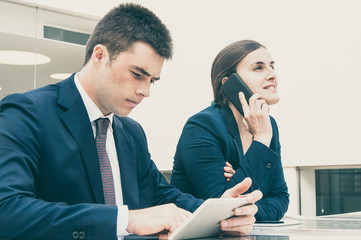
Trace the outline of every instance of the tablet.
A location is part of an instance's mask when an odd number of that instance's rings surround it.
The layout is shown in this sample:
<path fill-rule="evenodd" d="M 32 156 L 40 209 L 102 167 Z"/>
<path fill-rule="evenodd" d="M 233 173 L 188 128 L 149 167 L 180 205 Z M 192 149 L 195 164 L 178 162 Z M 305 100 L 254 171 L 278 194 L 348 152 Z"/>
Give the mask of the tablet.
<path fill-rule="evenodd" d="M 257 222 L 254 224 L 254 228 L 261 227 L 259 228 L 270 227 L 280 227 L 285 226 L 296 225 L 303 224 L 303 222 L 299 220 L 285 220 L 281 221 L 263 221 Z"/>
<path fill-rule="evenodd" d="M 250 204 L 245 198 L 226 198 L 222 199 L 218 198 L 212 198 L 207 200 L 186 220 L 173 232 L 169 238 L 169 240 L 173 240 L 195 238 L 199 238 L 213 236 L 218 235 L 221 233 L 219 221 L 235 216 L 233 210 L 238 207 L 243 205 Z"/>

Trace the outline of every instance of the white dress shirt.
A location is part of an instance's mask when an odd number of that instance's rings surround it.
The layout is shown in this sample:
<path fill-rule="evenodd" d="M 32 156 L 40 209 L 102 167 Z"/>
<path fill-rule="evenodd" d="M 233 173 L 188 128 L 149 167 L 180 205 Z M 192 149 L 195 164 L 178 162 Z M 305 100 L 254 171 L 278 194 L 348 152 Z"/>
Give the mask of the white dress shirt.
<path fill-rule="evenodd" d="M 109 126 L 107 130 L 106 148 L 107 152 L 109 158 L 113 176 L 114 185 L 116 200 L 116 204 L 118 208 L 117 223 L 117 236 L 120 237 L 125 236 L 129 234 L 126 230 L 128 223 L 128 207 L 125 205 L 123 205 L 123 201 L 121 183 L 120 173 L 117 154 L 115 144 L 112 126 L 113 118 L 114 114 L 112 112 L 106 116 L 103 115 L 101 111 L 91 99 L 87 94 L 81 84 L 78 78 L 78 73 L 76 73 L 74 77 L 75 83 L 78 90 L 81 96 L 85 106 L 92 126 L 94 137 L 95 139 L 96 133 L 96 128 L 95 121 L 99 118 L 108 118 L 110 122 Z"/>

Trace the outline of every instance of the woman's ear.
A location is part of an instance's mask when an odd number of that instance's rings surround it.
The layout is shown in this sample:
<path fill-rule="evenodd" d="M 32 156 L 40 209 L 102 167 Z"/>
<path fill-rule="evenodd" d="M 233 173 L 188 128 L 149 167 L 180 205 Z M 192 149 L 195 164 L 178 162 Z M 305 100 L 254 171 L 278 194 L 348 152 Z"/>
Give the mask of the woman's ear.
<path fill-rule="evenodd" d="M 224 77 L 222 80 L 222 85 L 227 81 L 228 77 Z"/>

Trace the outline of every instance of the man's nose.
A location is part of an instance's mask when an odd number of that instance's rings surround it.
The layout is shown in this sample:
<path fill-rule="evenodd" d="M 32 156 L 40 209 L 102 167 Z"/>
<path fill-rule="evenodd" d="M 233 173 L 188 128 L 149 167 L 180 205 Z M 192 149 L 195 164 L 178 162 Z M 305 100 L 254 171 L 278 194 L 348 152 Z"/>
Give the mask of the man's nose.
<path fill-rule="evenodd" d="M 143 96 L 144 97 L 149 97 L 150 95 L 150 83 L 151 85 L 150 81 L 144 81 L 140 84 L 139 85 L 137 90 L 137 94 L 139 94 Z"/>

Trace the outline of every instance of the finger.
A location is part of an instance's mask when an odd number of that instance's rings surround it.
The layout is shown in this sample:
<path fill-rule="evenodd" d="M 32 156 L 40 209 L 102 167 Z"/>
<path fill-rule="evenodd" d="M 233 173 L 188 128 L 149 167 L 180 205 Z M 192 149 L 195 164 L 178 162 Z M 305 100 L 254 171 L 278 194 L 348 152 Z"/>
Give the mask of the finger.
<path fill-rule="evenodd" d="M 232 188 L 231 188 L 224 192 L 224 194 L 220 197 L 223 198 L 233 198 L 237 197 L 241 194 L 248 190 L 252 183 L 252 180 L 248 177 L 243 180 L 243 181 L 239 183 L 235 186 Z"/>
<path fill-rule="evenodd" d="M 226 160 L 226 165 L 232 168 L 234 167 L 227 161 Z"/>
<path fill-rule="evenodd" d="M 254 108 L 255 112 L 260 113 L 263 111 L 264 104 L 265 105 L 267 105 L 265 101 L 266 100 L 260 99 L 259 99 L 255 101 Z"/>
<path fill-rule="evenodd" d="M 182 223 L 192 215 L 192 213 L 183 209 L 179 208 L 178 207 L 179 212 L 180 212 L 178 216 L 180 221 L 180 223 Z"/>
<path fill-rule="evenodd" d="M 248 190 L 252 183 L 252 181 L 251 179 L 247 177 L 248 178 L 246 178 L 241 182 L 237 184 L 237 185 L 232 188 L 231 187 L 232 193 L 231 197 L 237 197 L 237 196 L 242 194 L 246 191 Z"/>
<path fill-rule="evenodd" d="M 253 203 L 252 204 L 244 205 L 235 209 L 233 211 L 236 216 L 241 216 L 239 217 L 246 216 L 252 216 L 256 214 L 258 210 L 258 206 Z"/>
<path fill-rule="evenodd" d="M 224 173 L 224 176 L 227 178 L 232 178 L 233 174 L 228 173 Z"/>
<path fill-rule="evenodd" d="M 224 171 L 228 173 L 234 174 L 235 172 L 233 168 L 229 167 L 224 167 Z"/>
<path fill-rule="evenodd" d="M 245 116 L 248 115 L 250 110 L 249 111 L 250 107 L 247 102 L 245 98 L 245 96 L 243 92 L 239 92 L 239 97 L 242 107 L 243 111 Z"/>
<path fill-rule="evenodd" d="M 173 232 L 188 218 L 193 214 L 183 209 L 176 207 L 176 212 L 174 212 L 174 217 L 170 225 L 169 232 Z"/>
<path fill-rule="evenodd" d="M 226 164 L 230 169 L 230 173 L 234 174 L 236 171 L 234 170 L 232 165 L 228 162 L 226 162 Z"/>
<path fill-rule="evenodd" d="M 266 103 L 262 104 L 262 108 L 261 108 L 263 113 L 269 115 L 269 109 L 270 111 L 269 105 L 265 102 Z"/>
<path fill-rule="evenodd" d="M 262 192 L 258 190 L 256 190 L 246 195 L 245 196 L 248 202 L 253 203 L 254 203 L 261 199 L 263 196 Z"/>
<path fill-rule="evenodd" d="M 224 220 L 220 222 L 221 229 L 224 231 L 239 231 L 242 229 L 244 230 L 245 227 L 248 228 L 247 226 L 253 226 L 256 220 L 254 216 L 255 215 L 247 215 L 243 216 L 239 216 Z"/>
<path fill-rule="evenodd" d="M 250 203 L 254 203 L 261 199 L 263 196 L 262 192 L 258 190 L 256 190 L 248 194 L 240 195 L 239 198 L 246 198 L 246 200 Z"/>
<path fill-rule="evenodd" d="M 262 97 L 261 96 L 261 95 L 257 93 L 255 93 L 249 100 L 249 107 L 250 109 L 254 109 L 255 105 L 255 102 Z"/>
<path fill-rule="evenodd" d="M 233 169 L 233 167 L 227 160 L 226 162 L 226 166 L 227 166 Z"/>

